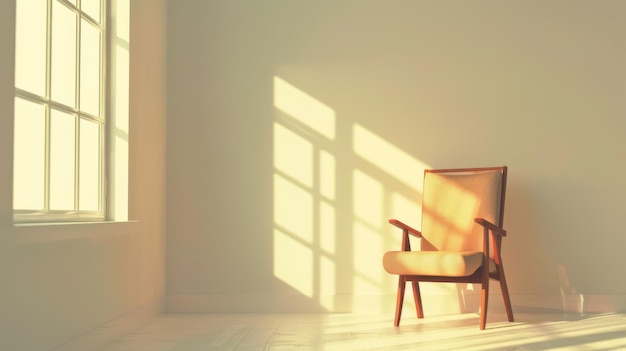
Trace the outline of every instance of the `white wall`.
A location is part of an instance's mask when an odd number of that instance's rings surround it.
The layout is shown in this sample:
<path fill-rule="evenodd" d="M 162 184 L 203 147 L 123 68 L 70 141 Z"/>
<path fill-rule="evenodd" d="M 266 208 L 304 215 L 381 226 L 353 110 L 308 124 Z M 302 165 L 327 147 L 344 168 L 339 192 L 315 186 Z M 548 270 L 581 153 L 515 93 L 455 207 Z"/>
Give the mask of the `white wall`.
<path fill-rule="evenodd" d="M 418 226 L 421 168 L 508 164 L 510 173 L 505 225 L 511 235 L 505 239 L 504 256 L 514 305 L 561 308 L 559 265 L 568 276 L 570 294 L 584 294 L 587 311 L 625 309 L 626 281 L 612 273 L 624 264 L 623 208 L 626 141 L 626 47 L 622 36 L 626 31 L 626 3 L 619 1 L 319 1 L 306 3 L 286 1 L 169 1 L 168 5 L 167 290 L 169 311 L 391 311 L 396 281 L 381 270 L 381 253 L 398 246 L 399 234 L 386 223 L 387 218 L 400 217 Z M 454 302 L 461 290 L 427 287 L 425 300 L 448 295 Z M 286 106 L 295 90 L 308 94 L 294 107 Z M 438 310 L 464 308 L 458 303 Z M 292 85 L 273 85 L 277 78 Z"/>
<path fill-rule="evenodd" d="M 139 326 L 161 311 L 164 297 L 165 179 L 165 18 L 163 2 L 151 0 L 133 0 L 131 5 L 130 108 L 131 119 L 129 216 L 134 222 L 106 224 L 86 224 L 22 227 L 12 225 L 12 160 L 14 1 L 0 1 L 0 142 L 0 211 L 0 350 L 95 350 L 100 345 Z"/>

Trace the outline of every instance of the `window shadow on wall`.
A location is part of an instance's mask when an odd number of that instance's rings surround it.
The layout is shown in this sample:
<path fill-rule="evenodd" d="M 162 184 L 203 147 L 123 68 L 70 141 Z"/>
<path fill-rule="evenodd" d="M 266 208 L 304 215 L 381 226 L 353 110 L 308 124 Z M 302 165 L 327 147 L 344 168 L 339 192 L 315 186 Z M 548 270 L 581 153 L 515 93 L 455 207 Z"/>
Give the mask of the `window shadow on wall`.
<path fill-rule="evenodd" d="M 302 88 L 294 81 L 278 76 L 273 76 L 273 100 L 275 111 L 273 128 L 273 275 L 302 295 L 319 303 L 322 310 L 335 312 L 344 311 L 381 311 L 395 301 L 388 298 L 395 293 L 395 277 L 384 272 L 381 261 L 384 251 L 399 249 L 401 237 L 386 221 L 390 218 L 403 218 L 419 227 L 423 170 L 429 166 L 348 115 L 344 115 Z M 454 284 L 424 284 L 424 295 L 457 293 Z M 413 246 L 419 249 L 419 242 Z"/>

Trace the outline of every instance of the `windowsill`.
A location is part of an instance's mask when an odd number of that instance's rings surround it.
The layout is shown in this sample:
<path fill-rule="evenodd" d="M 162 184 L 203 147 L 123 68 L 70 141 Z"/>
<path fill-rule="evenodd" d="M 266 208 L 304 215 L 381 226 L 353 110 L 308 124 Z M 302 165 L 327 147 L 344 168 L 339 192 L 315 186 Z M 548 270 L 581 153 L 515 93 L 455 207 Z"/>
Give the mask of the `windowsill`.
<path fill-rule="evenodd" d="M 138 220 L 130 220 L 126 221 L 102 221 L 80 222 L 59 222 L 37 223 L 13 223 L 15 243 L 19 245 L 43 243 L 66 240 L 106 240 L 118 236 L 129 235 L 137 231 Z"/>
<path fill-rule="evenodd" d="M 13 227 L 29 227 L 52 226 L 63 226 L 67 225 L 71 226 L 78 225 L 91 225 L 95 224 L 97 225 L 116 224 L 135 223 L 139 221 L 137 220 L 118 221 L 112 220 L 114 221 L 77 221 L 55 222 L 17 222 L 13 223 Z"/>

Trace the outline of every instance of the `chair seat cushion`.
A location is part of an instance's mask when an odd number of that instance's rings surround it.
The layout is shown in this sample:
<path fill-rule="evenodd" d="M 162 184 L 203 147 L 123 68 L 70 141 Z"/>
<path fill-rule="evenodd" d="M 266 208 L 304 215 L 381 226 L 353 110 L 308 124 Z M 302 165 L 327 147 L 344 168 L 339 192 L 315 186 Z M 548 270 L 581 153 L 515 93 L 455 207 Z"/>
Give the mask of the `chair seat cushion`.
<path fill-rule="evenodd" d="M 384 254 L 383 259 L 383 265 L 385 270 L 390 274 L 405 275 L 446 276 L 459 277 L 468 276 L 472 274 L 482 265 L 483 255 L 482 251 L 447 252 L 449 251 L 389 251 Z"/>

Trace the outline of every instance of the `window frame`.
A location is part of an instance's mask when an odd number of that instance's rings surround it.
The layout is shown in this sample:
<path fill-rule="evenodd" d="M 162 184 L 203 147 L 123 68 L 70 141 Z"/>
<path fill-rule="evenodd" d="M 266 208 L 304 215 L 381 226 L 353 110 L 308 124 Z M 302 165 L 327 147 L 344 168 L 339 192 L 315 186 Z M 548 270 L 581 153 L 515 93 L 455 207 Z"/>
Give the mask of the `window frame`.
<path fill-rule="evenodd" d="M 112 35 L 110 27 L 111 0 L 100 0 L 99 19 L 95 19 L 81 9 L 81 0 L 46 0 L 46 25 L 45 92 L 43 96 L 18 88 L 16 81 L 14 100 L 20 99 L 43 106 L 45 111 L 44 172 L 43 209 L 15 209 L 15 192 L 13 193 L 13 223 L 26 223 L 92 222 L 107 221 L 109 192 L 108 181 L 110 150 L 110 95 L 112 94 L 110 74 L 111 70 L 111 53 L 110 46 Z M 63 210 L 54 210 L 50 208 L 50 135 L 52 110 L 74 116 L 74 190 L 73 209 Z M 74 107 L 66 105 L 52 98 L 51 87 L 52 68 L 51 63 L 53 15 L 53 6 L 64 6 L 76 16 L 76 35 L 74 72 L 75 76 Z M 81 40 L 83 21 L 88 21 L 87 25 L 96 26 L 100 34 L 99 77 L 99 100 L 98 105 L 99 117 L 81 109 L 80 103 L 81 85 L 81 48 L 83 44 Z M 97 170 L 98 188 L 97 210 L 80 210 L 80 137 L 82 120 L 97 125 L 99 130 Z M 16 38 L 17 34 L 17 17 L 16 19 Z M 14 118 L 19 118 L 15 113 Z"/>

